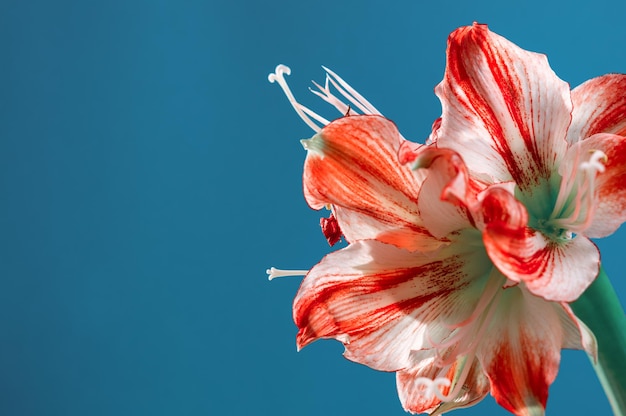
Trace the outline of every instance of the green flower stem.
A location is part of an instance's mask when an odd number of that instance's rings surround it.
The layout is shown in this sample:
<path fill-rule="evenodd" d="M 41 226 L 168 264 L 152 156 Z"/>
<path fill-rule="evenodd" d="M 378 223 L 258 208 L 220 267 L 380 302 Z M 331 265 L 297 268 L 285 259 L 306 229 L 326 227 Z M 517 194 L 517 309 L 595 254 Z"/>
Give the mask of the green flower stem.
<path fill-rule="evenodd" d="M 615 416 L 626 416 L 626 315 L 604 269 L 601 267 L 599 275 L 592 285 L 586 290 L 580 298 L 571 305 L 575 313 L 592 331 L 595 335 L 598 343 L 598 358 L 597 363 L 591 362 L 602 385 L 613 410 Z"/>

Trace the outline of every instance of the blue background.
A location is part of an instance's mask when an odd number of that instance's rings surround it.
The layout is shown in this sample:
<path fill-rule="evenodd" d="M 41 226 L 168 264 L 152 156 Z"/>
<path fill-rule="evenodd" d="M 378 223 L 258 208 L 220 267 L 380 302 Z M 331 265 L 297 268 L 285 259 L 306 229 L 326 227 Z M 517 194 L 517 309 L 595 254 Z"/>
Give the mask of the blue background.
<path fill-rule="evenodd" d="M 447 34 L 456 28 L 479 20 L 524 48 L 547 53 L 555 71 L 573 86 L 606 72 L 626 72 L 626 1 L 587 2 L 419 1 L 367 2 L 225 1 L 2 1 L 0 10 L 0 415 L 404 415 L 397 398 L 393 374 L 380 373 L 342 359 L 340 343 L 319 341 L 297 354 L 290 306 L 300 278 L 266 281 L 266 267 L 309 268 L 330 250 L 318 228 L 319 213 L 309 210 L 302 197 L 300 176 L 305 153 L 297 140 L 312 135 L 291 109 L 279 88 L 266 80 L 278 62 L 292 67 L 291 86 L 299 99 L 332 119 L 335 114 L 306 92 L 311 79 L 323 81 L 322 64 L 335 70 L 399 125 L 405 136 L 422 142 L 441 108 L 432 90 L 443 75 Z M 566 351 L 549 399 L 548 414 L 607 415 L 611 412 L 584 353 Z M 626 234 L 623 230 L 599 243 L 606 268 L 624 302 L 626 285 L 621 269 Z M 489 397 L 473 408 L 456 412 L 462 415 L 508 415 Z"/>

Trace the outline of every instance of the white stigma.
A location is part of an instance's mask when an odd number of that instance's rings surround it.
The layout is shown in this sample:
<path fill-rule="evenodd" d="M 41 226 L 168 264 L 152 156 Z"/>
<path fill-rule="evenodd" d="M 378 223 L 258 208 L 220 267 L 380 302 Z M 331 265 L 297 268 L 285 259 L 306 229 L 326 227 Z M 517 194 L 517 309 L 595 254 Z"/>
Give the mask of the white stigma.
<path fill-rule="evenodd" d="M 591 150 L 591 156 L 589 161 L 581 163 L 579 167 L 580 170 L 585 170 L 589 176 L 591 174 L 594 178 L 597 173 L 601 173 L 605 171 L 605 167 L 603 163 L 607 163 L 608 159 L 606 154 L 600 150 Z"/>
<path fill-rule="evenodd" d="M 265 270 L 268 275 L 268 280 L 272 280 L 278 277 L 299 276 L 305 276 L 309 270 L 286 270 L 278 269 L 271 267 L 272 268 Z"/>

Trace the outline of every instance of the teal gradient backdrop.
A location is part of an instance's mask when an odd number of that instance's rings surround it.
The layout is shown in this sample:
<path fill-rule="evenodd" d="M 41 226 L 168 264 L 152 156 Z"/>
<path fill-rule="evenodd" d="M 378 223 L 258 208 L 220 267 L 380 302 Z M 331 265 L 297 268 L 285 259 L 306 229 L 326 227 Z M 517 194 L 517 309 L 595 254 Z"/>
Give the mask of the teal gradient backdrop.
<path fill-rule="evenodd" d="M 292 66 L 291 86 L 302 101 L 329 117 L 335 116 L 306 91 L 311 79 L 323 81 L 322 64 L 336 71 L 399 125 L 405 137 L 422 142 L 441 108 L 432 90 L 444 74 L 446 35 L 457 27 L 479 21 L 527 49 L 546 53 L 556 73 L 573 86 L 606 72 L 626 72 L 625 1 L 564 2 L 438 1 L 405 0 L 388 2 L 346 1 L 107 1 L 34 1 L 5 1 L 0 4 L 0 406 L 1 415 L 364 415 L 402 415 L 393 374 L 379 373 L 341 358 L 342 346 L 332 341 L 317 342 L 297 354 L 290 304 L 299 284 L 299 277 L 267 282 L 266 267 L 309 268 L 330 250 L 318 228 L 320 213 L 311 211 L 303 201 L 300 176 L 305 153 L 298 140 L 313 134 L 291 109 L 279 88 L 266 80 L 278 62 Z M 611 412 L 584 353 L 566 351 L 547 406 L 549 415 L 607 415 Z M 624 229 L 600 242 L 604 264 L 622 300 L 626 302 L 626 276 L 623 270 L 626 235 Z M 474 408 L 456 412 L 460 415 L 508 415 L 489 397 Z"/>

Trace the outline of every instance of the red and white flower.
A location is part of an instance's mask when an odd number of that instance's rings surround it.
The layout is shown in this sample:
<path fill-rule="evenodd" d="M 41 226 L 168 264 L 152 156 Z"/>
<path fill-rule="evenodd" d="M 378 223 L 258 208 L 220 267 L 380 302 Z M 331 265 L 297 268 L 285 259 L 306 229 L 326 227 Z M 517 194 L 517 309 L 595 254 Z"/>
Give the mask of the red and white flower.
<path fill-rule="evenodd" d="M 543 415 L 550 385 L 557 375 L 561 348 L 577 348 L 595 355 L 595 337 L 567 306 L 588 287 L 599 271 L 599 252 L 589 238 L 607 236 L 626 219 L 626 75 L 608 75 L 591 80 L 572 90 L 551 71 L 545 56 L 523 50 L 478 24 L 456 30 L 449 37 L 445 78 L 435 89 L 444 109 L 425 146 L 407 142 L 394 125 L 329 69 L 326 85 L 315 92 L 347 116 L 329 122 L 296 101 L 283 79 L 288 69 L 281 65 L 269 80 L 278 81 L 303 119 L 319 133 L 302 143 L 308 151 L 304 171 L 304 194 L 312 209 L 330 208 L 333 214 L 324 227 L 329 241 L 336 240 L 339 229 L 349 246 L 329 254 L 306 274 L 294 302 L 294 319 L 298 327 L 298 349 L 319 338 L 334 338 L 345 344 L 345 357 L 378 370 L 396 372 L 399 397 L 407 412 L 440 414 L 451 409 L 473 405 L 490 392 L 501 406 L 518 415 Z M 330 92 L 329 82 L 351 103 L 349 107 Z M 272 269 L 271 277 L 286 273 Z"/>

